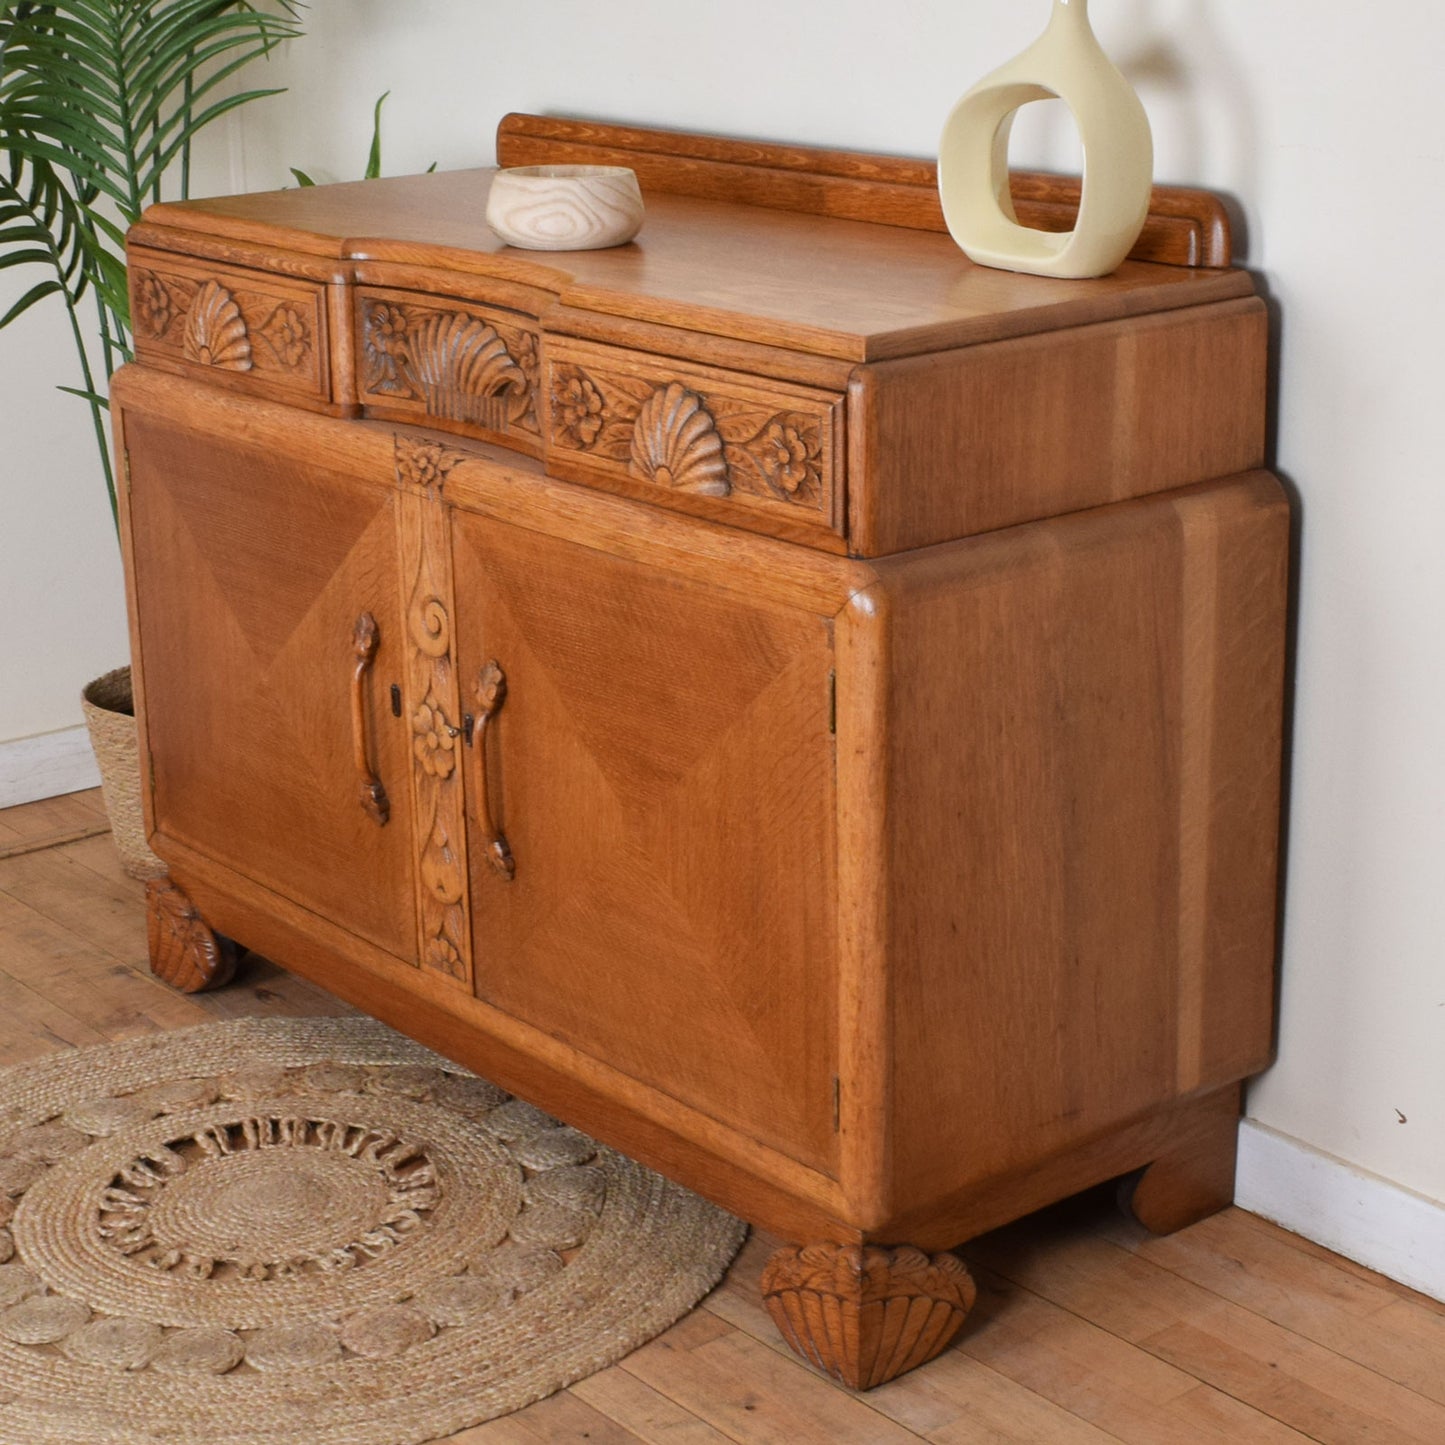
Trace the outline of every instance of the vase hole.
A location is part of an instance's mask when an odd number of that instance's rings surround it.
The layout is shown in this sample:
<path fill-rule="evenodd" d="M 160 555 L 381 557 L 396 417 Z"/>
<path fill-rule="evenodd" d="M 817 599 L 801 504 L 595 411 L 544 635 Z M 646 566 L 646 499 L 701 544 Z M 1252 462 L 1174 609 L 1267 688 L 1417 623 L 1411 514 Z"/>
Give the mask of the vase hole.
<path fill-rule="evenodd" d="M 1011 170 L 1021 169 L 1040 170 L 1070 174 L 1082 174 L 1084 156 L 1081 138 L 1072 110 L 1062 98 L 1053 97 L 1026 102 L 1015 111 L 1009 139 L 1009 162 Z"/>

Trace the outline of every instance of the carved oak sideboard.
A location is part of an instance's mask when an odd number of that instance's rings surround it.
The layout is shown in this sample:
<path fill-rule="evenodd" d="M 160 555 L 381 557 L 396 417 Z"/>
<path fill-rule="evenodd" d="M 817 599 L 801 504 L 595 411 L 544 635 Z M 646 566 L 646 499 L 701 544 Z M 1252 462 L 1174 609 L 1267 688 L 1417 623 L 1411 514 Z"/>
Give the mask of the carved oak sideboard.
<path fill-rule="evenodd" d="M 930 168 L 919 163 L 512 116 L 502 123 L 502 162 L 623 161 L 640 172 L 649 214 L 637 243 L 610 251 L 544 255 L 505 249 L 483 225 L 487 171 L 153 207 L 129 238 L 137 362 L 115 381 L 134 656 L 152 845 L 171 870 L 150 895 L 153 967 L 183 988 L 223 981 L 239 940 L 788 1240 L 763 1279 L 773 1316 L 797 1349 L 857 1387 L 877 1383 L 938 1353 L 966 1314 L 973 1288 L 950 1246 L 1080 1188 L 1125 1175 L 1137 1216 L 1167 1231 L 1230 1199 L 1240 1082 L 1270 1059 L 1288 511 L 1264 460 L 1266 316 L 1212 196 L 1159 189 L 1135 256 L 1100 282 L 1054 281 L 974 268 L 942 232 Z M 1022 174 L 1014 187 L 1025 220 L 1065 227 L 1076 186 Z"/>

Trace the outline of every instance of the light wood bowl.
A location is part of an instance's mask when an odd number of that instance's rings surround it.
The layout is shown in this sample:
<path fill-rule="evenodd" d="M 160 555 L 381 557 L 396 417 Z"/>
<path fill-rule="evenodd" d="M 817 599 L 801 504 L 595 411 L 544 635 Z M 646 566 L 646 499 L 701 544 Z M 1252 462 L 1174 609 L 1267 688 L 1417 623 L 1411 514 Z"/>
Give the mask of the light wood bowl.
<path fill-rule="evenodd" d="M 641 227 L 645 210 L 634 170 L 623 167 L 582 165 L 539 165 L 498 170 L 493 180 L 486 211 L 486 222 L 509 245 L 536 250 L 585 250 L 616 246 L 631 241 Z"/>

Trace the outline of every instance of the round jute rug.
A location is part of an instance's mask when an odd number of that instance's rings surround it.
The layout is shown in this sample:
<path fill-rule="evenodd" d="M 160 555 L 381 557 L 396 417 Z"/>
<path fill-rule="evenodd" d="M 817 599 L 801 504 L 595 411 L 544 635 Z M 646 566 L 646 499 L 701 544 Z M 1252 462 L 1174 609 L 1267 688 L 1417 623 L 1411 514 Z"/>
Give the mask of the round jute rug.
<path fill-rule="evenodd" d="M 744 1226 L 714 1207 L 368 1019 L 246 1019 L 59 1055 L 0 1073 L 0 1442 L 33 1445 L 418 1445 L 521 1407 L 617 1360 L 679 1318 L 719 1280 L 743 1239 Z"/>

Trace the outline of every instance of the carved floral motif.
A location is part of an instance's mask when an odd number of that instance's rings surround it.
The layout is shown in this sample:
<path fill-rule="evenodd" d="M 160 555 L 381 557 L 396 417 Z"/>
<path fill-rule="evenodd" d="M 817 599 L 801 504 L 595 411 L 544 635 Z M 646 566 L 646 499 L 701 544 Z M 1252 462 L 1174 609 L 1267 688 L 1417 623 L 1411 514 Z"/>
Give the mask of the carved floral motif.
<path fill-rule="evenodd" d="M 730 490 L 728 468 L 714 420 L 699 396 L 676 381 L 655 390 L 639 410 L 631 438 L 629 470 L 640 479 L 681 491 L 724 497 Z"/>
<path fill-rule="evenodd" d="M 369 306 L 366 315 L 366 339 L 368 351 L 393 361 L 405 355 L 409 319 L 406 309 L 396 304 L 376 303 Z M 383 367 L 375 381 L 368 377 L 368 390 L 386 390 L 400 383 L 395 367 Z"/>
<path fill-rule="evenodd" d="M 307 358 L 311 345 L 310 330 L 302 311 L 293 305 L 285 303 L 278 305 L 259 330 L 259 335 L 265 340 L 281 363 L 291 370 L 299 367 Z"/>
<path fill-rule="evenodd" d="M 419 706 L 412 718 L 414 755 L 427 773 L 441 779 L 449 778 L 456 765 L 455 737 L 456 729 L 449 724 L 434 694 L 428 694 L 426 702 Z"/>
<path fill-rule="evenodd" d="M 453 977 L 464 977 L 464 965 L 458 950 L 453 942 L 442 933 L 428 940 L 424 957 L 426 966 L 435 969 Z"/>
<path fill-rule="evenodd" d="M 253 365 L 251 340 L 247 326 L 235 297 L 217 281 L 209 280 L 200 286 L 192 302 L 186 319 L 183 348 L 186 358 L 198 364 L 223 370 L 250 371 Z"/>
<path fill-rule="evenodd" d="M 460 932 L 467 924 L 462 902 L 466 886 L 463 867 L 439 814 L 420 857 L 420 871 L 425 903 L 424 936 L 422 951 L 422 964 L 457 979 L 466 979 L 467 970 L 461 947 Z"/>
<path fill-rule="evenodd" d="M 816 433 L 808 437 L 799 427 L 779 421 L 770 422 L 759 444 L 759 463 L 767 480 L 791 498 L 807 487 L 816 488 L 819 480 L 819 457 Z"/>
<path fill-rule="evenodd" d="M 398 434 L 394 438 L 394 459 L 397 478 L 404 485 L 432 494 L 439 493 L 451 471 L 462 458 L 459 453 L 438 443 L 424 442 Z"/>
<path fill-rule="evenodd" d="M 591 379 L 579 371 L 572 371 L 560 376 L 553 398 L 554 429 L 566 444 L 581 449 L 592 447 L 601 431 L 605 417 L 603 396 Z"/>
<path fill-rule="evenodd" d="M 142 272 L 138 275 L 135 289 L 134 318 L 136 328 L 141 334 L 158 338 L 165 334 L 176 314 L 175 302 L 165 281 L 154 272 Z"/>

